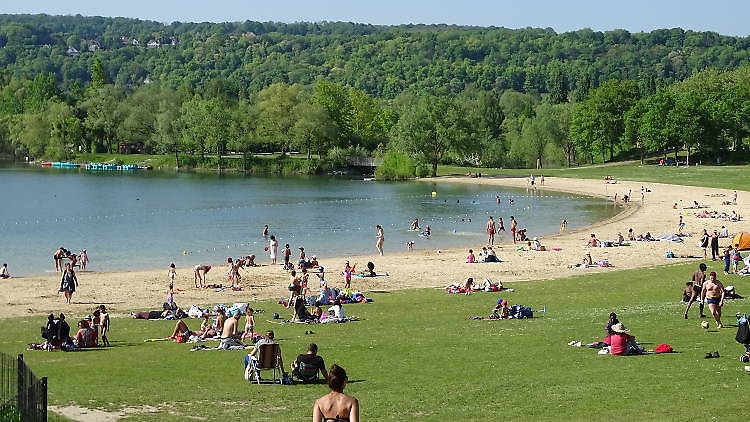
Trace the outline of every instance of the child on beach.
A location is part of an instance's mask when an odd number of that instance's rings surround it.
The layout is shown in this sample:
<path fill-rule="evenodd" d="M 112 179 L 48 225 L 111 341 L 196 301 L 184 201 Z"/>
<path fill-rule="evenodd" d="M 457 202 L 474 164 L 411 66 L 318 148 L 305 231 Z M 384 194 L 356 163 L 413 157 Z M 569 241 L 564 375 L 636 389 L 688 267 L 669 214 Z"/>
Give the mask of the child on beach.
<path fill-rule="evenodd" d="M 110 319 L 105 306 L 103 304 L 99 306 L 99 326 L 101 330 L 101 338 L 103 346 L 109 346 L 109 341 L 107 335 L 110 330 Z"/>
<path fill-rule="evenodd" d="M 321 292 L 325 289 L 326 285 L 324 269 L 325 268 L 321 266 L 318 270 L 318 273 L 316 274 L 319 279 L 319 286 Z"/>
<path fill-rule="evenodd" d="M 252 338 L 254 333 L 254 311 L 252 308 L 248 308 L 246 314 L 246 320 L 244 332 L 243 334 L 243 338 Z"/>
<path fill-rule="evenodd" d="M 309 274 L 306 268 L 304 268 L 300 271 L 302 272 L 301 283 L 301 297 L 304 299 L 308 293 Z"/>
<path fill-rule="evenodd" d="M 407 250 L 413 250 L 413 247 L 415 243 L 414 241 L 408 241 L 406 242 Z"/>
<path fill-rule="evenodd" d="M 85 271 L 88 262 L 88 258 L 86 249 L 84 249 L 80 252 L 79 256 L 80 264 L 80 270 Z"/>
<path fill-rule="evenodd" d="M 284 269 L 287 270 L 291 270 L 293 266 L 290 266 L 289 261 L 290 261 L 291 251 L 290 246 L 289 244 L 285 244 L 284 251 L 283 250 L 284 260 Z"/>
<path fill-rule="evenodd" d="M 176 268 L 174 263 L 171 263 L 169 267 L 168 273 L 168 277 L 170 281 L 170 285 L 173 285 L 176 275 Z"/>
<path fill-rule="evenodd" d="M 351 288 L 351 278 L 354 272 L 356 267 L 356 263 L 352 266 L 350 266 L 350 262 L 346 261 L 344 269 L 342 273 L 344 277 L 344 288 L 349 289 L 347 288 Z"/>
<path fill-rule="evenodd" d="M 466 259 L 466 263 L 476 263 L 477 261 L 472 249 L 469 249 L 469 254 Z"/>

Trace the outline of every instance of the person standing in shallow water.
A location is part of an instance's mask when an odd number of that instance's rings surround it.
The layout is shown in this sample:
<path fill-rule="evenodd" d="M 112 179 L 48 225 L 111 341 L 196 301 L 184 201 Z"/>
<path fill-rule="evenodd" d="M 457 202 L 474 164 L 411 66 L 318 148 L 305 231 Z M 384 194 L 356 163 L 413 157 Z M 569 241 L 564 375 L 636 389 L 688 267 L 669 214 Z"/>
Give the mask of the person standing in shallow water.
<path fill-rule="evenodd" d="M 494 245 L 494 239 L 496 231 L 496 228 L 494 220 L 492 216 L 489 216 L 487 223 L 486 229 L 488 237 L 487 243 L 490 245 Z"/>
<path fill-rule="evenodd" d="M 384 255 L 383 247 L 384 241 L 384 231 L 381 225 L 376 225 L 377 234 L 376 235 L 376 247 L 380 256 Z"/>

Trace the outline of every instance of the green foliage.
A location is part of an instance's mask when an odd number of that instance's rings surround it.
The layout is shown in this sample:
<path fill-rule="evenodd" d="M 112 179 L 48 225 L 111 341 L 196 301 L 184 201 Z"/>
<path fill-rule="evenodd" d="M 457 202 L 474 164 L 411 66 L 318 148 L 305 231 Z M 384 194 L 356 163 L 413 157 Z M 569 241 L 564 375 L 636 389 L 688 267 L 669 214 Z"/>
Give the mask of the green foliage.
<path fill-rule="evenodd" d="M 388 180 L 403 180 L 415 177 L 416 176 L 417 164 L 409 155 L 398 151 L 388 151 L 383 157 L 383 161 L 382 165 L 376 168 L 375 176 L 379 179 Z M 424 166 L 420 166 L 421 169 L 428 169 Z M 424 176 L 423 173 L 419 178 Z"/>

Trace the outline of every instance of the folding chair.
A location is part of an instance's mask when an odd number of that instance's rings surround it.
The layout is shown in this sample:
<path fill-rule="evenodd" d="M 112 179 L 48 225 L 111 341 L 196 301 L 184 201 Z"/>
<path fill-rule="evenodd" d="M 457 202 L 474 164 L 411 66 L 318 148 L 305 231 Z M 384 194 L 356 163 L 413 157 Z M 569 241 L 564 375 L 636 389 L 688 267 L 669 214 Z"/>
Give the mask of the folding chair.
<path fill-rule="evenodd" d="M 250 371 L 255 378 L 257 384 L 261 384 L 260 376 L 260 371 L 265 370 L 273 370 L 273 376 L 272 380 L 273 384 L 277 384 L 277 379 L 280 386 L 281 382 L 281 377 L 283 373 L 283 369 L 280 363 L 280 350 L 279 345 L 274 343 L 275 344 L 263 344 L 259 346 L 258 359 L 248 365 L 246 371 Z M 247 375 L 246 379 L 251 380 L 253 379 Z"/>

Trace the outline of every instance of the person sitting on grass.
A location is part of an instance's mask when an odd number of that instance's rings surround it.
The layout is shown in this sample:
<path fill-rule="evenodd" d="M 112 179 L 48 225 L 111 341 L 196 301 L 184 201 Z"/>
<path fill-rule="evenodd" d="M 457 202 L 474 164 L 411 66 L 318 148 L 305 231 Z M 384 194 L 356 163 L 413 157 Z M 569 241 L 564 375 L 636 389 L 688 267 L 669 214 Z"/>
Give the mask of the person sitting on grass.
<path fill-rule="evenodd" d="M 504 288 L 502 282 L 498 281 L 499 282 L 493 282 L 490 278 L 486 278 L 483 285 L 482 284 L 482 288 L 485 292 L 500 291 L 504 290 Z"/>
<path fill-rule="evenodd" d="M 472 277 L 469 277 L 464 284 L 463 289 L 465 294 L 467 295 L 471 294 L 472 291 L 473 293 L 474 285 L 474 281 Z"/>
<path fill-rule="evenodd" d="M 301 297 L 296 297 L 294 305 L 294 314 L 292 318 L 292 322 L 305 322 L 317 319 L 307 311 L 305 304 L 305 300 Z"/>
<path fill-rule="evenodd" d="M 504 319 L 508 318 L 509 314 L 508 302 L 502 299 L 498 299 L 496 305 L 493 309 L 490 318 L 495 319 Z"/>
<path fill-rule="evenodd" d="M 609 337 L 610 343 L 610 354 L 622 356 L 627 355 L 635 355 L 643 353 L 643 349 L 636 343 L 636 339 L 629 334 L 629 330 L 623 324 L 618 322 L 618 323 L 611 326 L 612 333 Z"/>
<path fill-rule="evenodd" d="M 98 347 L 98 337 L 96 331 L 92 328 L 87 320 L 83 319 L 78 322 L 79 329 L 73 339 L 76 347 L 80 349 L 85 348 Z"/>
<path fill-rule="evenodd" d="M 255 377 L 260 381 L 260 372 L 258 369 L 258 360 L 260 356 L 260 349 L 263 344 L 278 344 L 274 339 L 274 333 L 272 330 L 268 330 L 263 337 L 256 342 L 254 348 L 244 357 L 245 377 L 248 381 Z M 278 353 L 277 357 L 280 367 L 283 368 L 283 363 L 280 345 L 277 349 Z M 286 377 L 286 373 L 281 374 Z"/>
<path fill-rule="evenodd" d="M 245 345 L 241 342 L 242 332 L 239 328 L 240 328 L 239 320 L 241 319 L 242 313 L 237 311 L 233 316 L 227 319 L 224 324 L 221 336 L 220 343 L 218 347 L 219 349 L 228 350 L 231 348 L 244 348 Z"/>
<path fill-rule="evenodd" d="M 307 353 L 298 355 L 297 359 L 291 363 L 292 375 L 304 383 L 310 383 L 318 381 L 318 373 L 320 373 L 323 378 L 328 378 L 328 373 L 325 366 L 324 360 L 321 356 L 317 355 L 318 347 L 316 343 L 311 343 L 308 347 Z"/>

